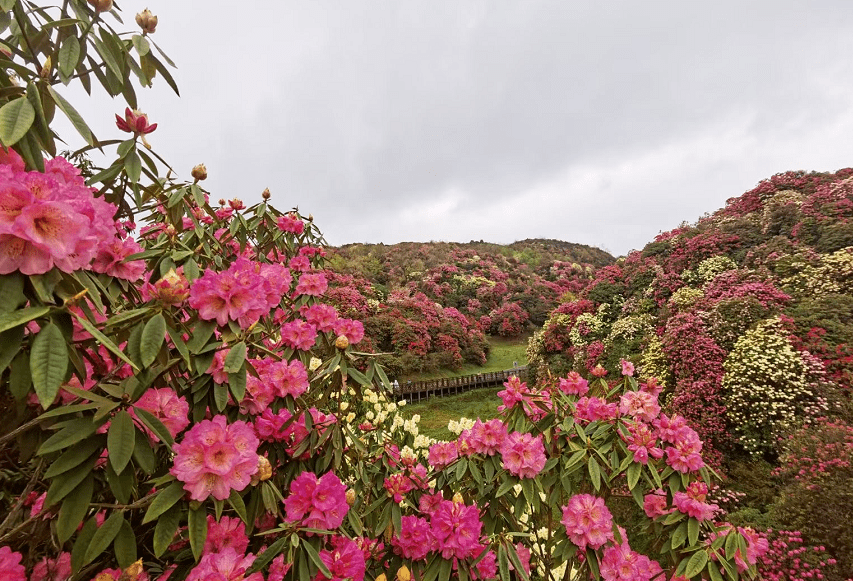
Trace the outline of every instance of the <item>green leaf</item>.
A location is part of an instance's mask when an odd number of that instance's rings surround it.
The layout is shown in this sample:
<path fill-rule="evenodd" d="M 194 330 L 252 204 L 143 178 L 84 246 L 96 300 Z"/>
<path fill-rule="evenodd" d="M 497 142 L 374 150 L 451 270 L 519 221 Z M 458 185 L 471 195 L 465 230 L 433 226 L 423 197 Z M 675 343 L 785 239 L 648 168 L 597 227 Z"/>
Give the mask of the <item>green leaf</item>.
<path fill-rule="evenodd" d="M 120 529 L 113 542 L 115 554 L 120 568 L 124 569 L 134 563 L 137 559 L 137 545 L 136 538 L 131 526 L 128 522 L 124 521 Z"/>
<path fill-rule="evenodd" d="M 26 97 L 20 97 L 5 104 L 0 110 L 0 141 L 5 147 L 10 147 L 18 142 L 26 133 L 32 125 L 35 119 L 35 110 Z"/>
<path fill-rule="evenodd" d="M 203 505 L 195 509 L 191 509 L 188 514 L 188 528 L 191 547 L 194 558 L 198 561 L 203 550 L 207 535 L 207 513 Z"/>
<path fill-rule="evenodd" d="M 130 414 L 127 411 L 123 410 L 117 413 L 112 419 L 108 433 L 107 447 L 109 454 L 110 463 L 117 474 L 121 473 L 127 465 L 132 455 L 135 444 L 135 428 Z"/>
<path fill-rule="evenodd" d="M 50 466 L 43 476 L 46 478 L 52 478 L 62 473 L 72 469 L 78 466 L 84 461 L 103 448 L 103 436 L 95 436 L 97 437 L 87 439 L 70 448 L 56 459 Z"/>
<path fill-rule="evenodd" d="M 12 360 L 9 381 L 9 389 L 16 401 L 23 402 L 27 397 L 30 392 L 32 384 L 32 380 L 30 371 L 29 356 L 28 352 L 21 352 Z"/>
<path fill-rule="evenodd" d="M 35 391 L 43 408 L 47 409 L 53 402 L 65 377 L 68 365 L 68 352 L 64 336 L 58 326 L 51 322 L 40 330 L 33 342 L 30 357 L 30 368 Z"/>
<path fill-rule="evenodd" d="M 736 554 L 737 548 L 737 535 L 735 532 L 731 532 L 726 536 L 725 543 L 725 550 L 726 556 L 730 558 Z"/>
<path fill-rule="evenodd" d="M 89 505 L 92 499 L 94 488 L 94 474 L 90 471 L 81 483 L 75 487 L 72 493 L 66 496 L 60 508 L 58 517 L 56 530 L 60 543 L 64 543 L 69 540 L 83 520 L 89 508 Z"/>
<path fill-rule="evenodd" d="M 78 39 L 72 35 L 65 38 L 62 43 L 60 48 L 58 60 L 58 66 L 60 73 L 66 77 L 70 77 L 73 73 L 79 61 L 80 55 L 80 45 Z"/>
<path fill-rule="evenodd" d="M 517 576 L 520 576 L 524 581 L 528 581 L 529 577 L 520 560 L 514 546 L 510 544 L 507 547 L 507 552 L 510 559 L 515 569 Z"/>
<path fill-rule="evenodd" d="M 313 563 L 319 568 L 323 575 L 330 579 L 333 577 L 329 569 L 321 559 L 316 549 L 308 542 L 304 542 L 300 544 L 305 550 Z"/>
<path fill-rule="evenodd" d="M 158 518 L 154 533 L 153 545 L 155 556 L 160 557 L 172 543 L 179 525 L 181 513 L 178 507 L 172 507 L 164 513 Z"/>
<path fill-rule="evenodd" d="M 190 334 L 190 339 L 187 343 L 187 347 L 190 349 L 191 353 L 196 354 L 200 353 L 207 343 L 216 328 L 216 321 L 198 321 L 193 328 Z M 204 373 L 207 369 L 197 370 L 200 373 Z"/>
<path fill-rule="evenodd" d="M 27 298 L 23 292 L 25 279 L 23 275 L 17 272 L 0 276 L 0 313 L 14 312 L 18 307 L 26 302 Z"/>
<path fill-rule="evenodd" d="M 141 35 L 136 34 L 132 36 L 131 40 L 135 49 L 140 57 L 146 55 L 150 50 L 150 45 L 147 39 Z"/>
<path fill-rule="evenodd" d="M 170 486 L 158 492 L 156 497 L 148 509 L 143 520 L 143 525 L 155 519 L 168 510 L 180 500 L 184 496 L 185 492 L 183 488 L 183 484 L 179 482 L 173 482 Z"/>
<path fill-rule="evenodd" d="M 510 576 L 509 569 L 509 562 L 505 546 L 501 543 L 498 548 L 498 561 L 499 567 L 500 577 L 502 581 L 512 581 Z"/>
<path fill-rule="evenodd" d="M 122 527 L 126 522 L 121 512 L 115 510 L 110 516 L 97 530 L 93 536 L 86 551 L 84 559 L 84 564 L 88 564 L 103 553 L 106 548 L 113 542 Z"/>
<path fill-rule="evenodd" d="M 135 151 L 131 151 L 125 159 L 124 162 L 124 166 L 129 180 L 133 183 L 138 183 L 141 175 L 141 161 L 139 156 Z"/>
<path fill-rule="evenodd" d="M 687 523 L 682 522 L 676 529 L 673 534 L 671 544 L 672 549 L 677 549 L 683 545 L 687 537 Z"/>
<path fill-rule="evenodd" d="M 234 373 L 239 372 L 242 367 L 246 357 L 247 348 L 246 343 L 242 341 L 232 346 L 224 360 L 223 370 L 227 373 Z"/>
<path fill-rule="evenodd" d="M 708 562 L 707 568 L 712 581 L 723 581 L 723 578 L 716 564 L 711 561 Z"/>
<path fill-rule="evenodd" d="M 164 443 L 171 449 L 172 445 L 174 444 L 174 440 L 166 427 L 162 423 L 161 421 L 146 410 L 138 407 L 134 408 L 134 410 L 138 418 L 147 427 Z"/>
<path fill-rule="evenodd" d="M 703 550 L 699 550 L 690 558 L 687 564 L 685 575 L 688 578 L 692 578 L 698 575 L 705 567 L 708 561 L 708 554 Z"/>
<path fill-rule="evenodd" d="M 247 517 L 246 507 L 244 502 L 238 491 L 232 489 L 230 495 L 228 499 L 229 504 L 231 505 L 243 521 L 244 523 L 249 524 L 248 515 Z"/>
<path fill-rule="evenodd" d="M 21 349 L 24 332 L 24 328 L 20 327 L 0 333 L 0 375 L 6 369 Z M 29 365 L 27 362 L 27 372 L 29 372 Z M 29 385 L 27 385 L 27 390 L 29 389 Z"/>
<path fill-rule="evenodd" d="M 245 363 L 241 369 L 234 373 L 228 373 L 228 380 L 229 388 L 235 399 L 238 402 L 242 401 L 246 391 L 246 370 Z"/>
<path fill-rule="evenodd" d="M 592 484 L 597 492 L 600 489 L 601 481 L 600 467 L 599 467 L 598 463 L 593 456 L 590 456 L 588 463 L 588 470 Z"/>
<path fill-rule="evenodd" d="M 699 535 L 699 521 L 695 518 L 691 517 L 688 522 L 688 541 L 690 546 L 696 545 Z"/>
<path fill-rule="evenodd" d="M 30 307 L 14 311 L 0 315 L 0 332 L 2 332 L 25 324 L 32 320 L 47 314 L 51 308 L 44 306 L 38 307 Z"/>
<path fill-rule="evenodd" d="M 44 442 L 37 452 L 38 455 L 44 455 L 64 449 L 85 439 L 96 431 L 103 422 L 93 422 L 91 418 L 86 417 L 68 421 L 63 428 Z"/>
<path fill-rule="evenodd" d="M 162 313 L 158 313 L 147 322 L 143 328 L 140 345 L 140 353 L 143 366 L 147 367 L 154 361 L 165 339 L 166 329 L 166 322 Z"/>
<path fill-rule="evenodd" d="M 441 562 L 438 575 L 438 581 L 449 581 L 452 571 L 452 562 L 446 559 L 442 559 Z"/>
<path fill-rule="evenodd" d="M 633 490 L 637 483 L 641 474 L 642 465 L 638 463 L 633 463 L 628 467 L 627 474 L 627 478 L 629 489 Z"/>
<path fill-rule="evenodd" d="M 111 352 L 117 356 L 123 361 L 130 365 L 133 369 L 138 371 L 139 369 L 135 363 L 111 340 L 93 325 L 83 316 L 75 312 L 74 314 L 81 326 L 97 340 L 101 344 Z"/>
<path fill-rule="evenodd" d="M 135 444 L 133 450 L 132 456 L 137 466 L 149 475 L 153 474 L 156 469 L 157 459 L 151 447 L 146 434 L 139 430 L 135 430 Z"/>
<path fill-rule="evenodd" d="M 88 145 L 94 147 L 95 143 L 95 139 L 90 129 L 78 112 L 73 107 L 70 103 L 66 100 L 48 84 L 47 89 L 57 106 L 66 116 Z"/>
<path fill-rule="evenodd" d="M 84 566 L 83 559 L 91 540 L 98 528 L 94 515 L 86 523 L 78 534 L 72 550 L 72 570 L 79 571 Z"/>

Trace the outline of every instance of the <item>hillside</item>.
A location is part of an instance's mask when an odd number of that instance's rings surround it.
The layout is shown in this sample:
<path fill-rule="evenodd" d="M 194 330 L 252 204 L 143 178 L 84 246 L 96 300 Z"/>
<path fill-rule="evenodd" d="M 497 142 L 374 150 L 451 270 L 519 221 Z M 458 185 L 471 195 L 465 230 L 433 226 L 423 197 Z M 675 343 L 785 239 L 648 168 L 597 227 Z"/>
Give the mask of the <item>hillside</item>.
<path fill-rule="evenodd" d="M 600 269 L 578 295 L 555 308 L 528 348 L 534 373 L 541 380 L 575 370 L 585 374 L 599 363 L 612 370 L 625 358 L 637 364 L 644 379 L 654 377 L 664 385 L 660 398 L 669 413 L 681 414 L 700 434 L 704 442 L 703 452 L 730 481 L 714 498 L 726 500 L 732 523 L 800 532 L 814 551 L 806 562 L 815 568 L 821 545 L 838 563 L 839 570 L 826 578 L 849 578 L 853 572 L 853 533 L 848 523 L 853 519 L 853 428 L 851 424 L 851 385 L 853 381 L 853 169 L 831 173 L 789 172 L 773 176 L 699 221 L 661 234 L 641 250 Z"/>
<path fill-rule="evenodd" d="M 327 257 L 330 301 L 341 313 L 364 322 L 367 348 L 389 354 L 382 360 L 394 376 L 443 368 L 457 369 L 464 364 L 483 365 L 489 350 L 487 334 L 516 337 L 542 325 L 551 309 L 567 298 L 581 291 L 591 279 L 595 268 L 615 262 L 613 257 L 597 248 L 559 241 L 533 239 L 502 245 L 481 242 L 447 243 L 353 244 L 330 250 Z"/>

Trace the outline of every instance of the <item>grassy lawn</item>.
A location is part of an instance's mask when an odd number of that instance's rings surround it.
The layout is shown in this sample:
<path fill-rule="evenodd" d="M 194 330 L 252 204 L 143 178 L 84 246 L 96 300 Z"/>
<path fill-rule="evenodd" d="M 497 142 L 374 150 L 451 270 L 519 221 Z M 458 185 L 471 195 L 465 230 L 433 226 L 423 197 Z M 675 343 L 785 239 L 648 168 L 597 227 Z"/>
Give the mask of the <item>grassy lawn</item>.
<path fill-rule="evenodd" d="M 405 406 L 401 411 L 408 418 L 415 414 L 420 414 L 421 418 L 419 424 L 420 432 L 428 436 L 442 440 L 448 440 L 456 439 L 456 435 L 447 430 L 448 422 L 463 417 L 474 419 L 479 418 L 484 421 L 497 416 L 497 408 L 501 401 L 496 395 L 502 388 L 487 388 L 472 391 L 458 395 L 431 399 L 425 402 Z"/>
<path fill-rule="evenodd" d="M 526 351 L 529 334 L 518 338 L 505 338 L 494 336 L 488 337 L 491 348 L 486 364 L 481 366 L 466 364 L 457 370 L 443 368 L 433 371 L 399 377 L 399 381 L 414 381 L 456 377 L 466 375 L 496 371 L 501 371 L 513 368 L 513 363 L 517 362 L 519 366 L 527 365 Z"/>

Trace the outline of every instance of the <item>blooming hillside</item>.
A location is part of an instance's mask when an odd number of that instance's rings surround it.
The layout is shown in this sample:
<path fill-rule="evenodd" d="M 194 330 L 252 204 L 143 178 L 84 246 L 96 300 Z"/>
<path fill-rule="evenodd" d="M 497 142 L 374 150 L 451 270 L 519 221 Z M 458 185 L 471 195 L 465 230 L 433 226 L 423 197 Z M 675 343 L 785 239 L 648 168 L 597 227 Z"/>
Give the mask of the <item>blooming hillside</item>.
<path fill-rule="evenodd" d="M 853 168 L 832 173 L 789 172 L 776 175 L 697 222 L 659 235 L 653 242 L 595 273 L 595 277 L 576 298 L 557 306 L 528 346 L 532 365 L 539 378 L 575 370 L 585 372 L 600 364 L 610 368 L 622 358 L 636 362 L 643 377 L 655 377 L 664 385 L 663 396 L 667 410 L 683 415 L 702 437 L 706 453 L 718 468 L 731 476 L 728 486 L 736 498 L 746 499 L 738 506 L 745 522 L 802 532 L 805 543 L 824 548 L 837 559 L 849 577 L 853 571 L 853 538 L 850 534 L 850 487 L 836 488 L 830 483 L 849 477 L 853 450 L 849 436 L 853 379 Z M 749 482 L 745 474 L 769 473 L 779 466 L 772 481 Z M 812 451 L 800 457 L 795 452 L 811 441 Z M 814 554 L 805 563 L 816 564 Z"/>

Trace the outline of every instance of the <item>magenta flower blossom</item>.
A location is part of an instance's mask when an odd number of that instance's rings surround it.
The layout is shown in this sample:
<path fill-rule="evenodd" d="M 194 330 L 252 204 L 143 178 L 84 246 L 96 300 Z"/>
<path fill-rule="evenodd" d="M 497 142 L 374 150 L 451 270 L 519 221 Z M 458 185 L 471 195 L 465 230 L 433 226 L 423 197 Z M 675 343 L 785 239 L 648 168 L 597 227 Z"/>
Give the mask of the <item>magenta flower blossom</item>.
<path fill-rule="evenodd" d="M 229 425 L 225 416 L 217 415 L 211 420 L 203 420 L 192 427 L 184 436 L 182 442 L 173 446 L 176 455 L 171 473 L 182 482 L 191 499 L 202 501 L 212 494 L 217 500 L 223 500 L 229 497 L 232 490 L 241 491 L 250 483 L 251 477 L 258 469 L 258 457 L 257 450 L 259 443 L 253 429 L 243 421 L 236 421 Z"/>
<path fill-rule="evenodd" d="M 708 490 L 707 486 L 704 482 L 698 481 L 693 481 L 687 488 L 686 492 L 675 492 L 673 496 L 673 501 L 678 511 L 700 520 L 711 520 L 719 510 L 719 505 L 707 503 L 705 501 Z"/>
<path fill-rule="evenodd" d="M 579 494 L 573 496 L 569 501 L 568 505 L 562 507 L 563 515 L 561 522 L 565 527 L 570 540 L 582 550 L 589 546 L 596 550 L 614 538 L 612 529 L 613 523 L 612 516 L 603 499 L 589 494 Z"/>
<path fill-rule="evenodd" d="M 500 451 L 504 467 L 511 473 L 521 478 L 533 478 L 540 473 L 546 462 L 546 458 L 541 435 L 534 437 L 528 433 L 512 432 L 504 440 Z"/>
<path fill-rule="evenodd" d="M 479 513 L 476 505 L 467 505 L 450 501 L 441 500 L 430 515 L 431 532 L 444 559 L 454 558 L 465 559 L 470 558 L 481 551 L 479 540 L 483 524 L 479 519 Z"/>
<path fill-rule="evenodd" d="M 141 408 L 149 412 L 162 422 L 173 438 L 189 425 L 188 413 L 189 405 L 185 397 L 179 396 L 172 388 L 149 388 L 133 406 L 130 410 L 131 415 L 135 417 L 134 408 Z M 159 438 L 145 427 L 146 431 L 153 442 L 158 442 Z"/>
<path fill-rule="evenodd" d="M 146 268 L 144 260 L 123 261 L 130 255 L 138 253 L 144 250 L 137 242 L 129 238 L 123 240 L 113 237 L 110 241 L 101 244 L 92 264 L 92 270 L 125 280 L 136 281 L 141 280 Z"/>
<path fill-rule="evenodd" d="M 342 536 L 334 536 L 331 540 L 332 550 L 320 550 L 320 558 L 332 574 L 331 581 L 363 581 L 366 569 L 366 564 L 363 552 L 355 542 Z M 328 577 L 323 576 L 322 572 L 318 572 L 313 581 L 327 581 Z"/>
<path fill-rule="evenodd" d="M 414 484 L 404 473 L 400 472 L 391 475 L 385 478 L 383 485 L 389 496 L 393 498 L 395 503 L 400 503 L 406 494 L 415 488 Z"/>
<path fill-rule="evenodd" d="M 326 292 L 328 285 L 325 275 L 321 273 L 310 274 L 308 273 L 303 273 L 300 277 L 294 292 L 298 295 L 321 296 Z"/>
<path fill-rule="evenodd" d="M 65 581 L 70 580 L 73 574 L 71 564 L 71 553 L 62 551 L 56 559 L 45 557 L 34 566 L 30 577 L 30 581 Z M 0 579 L 4 579 L 2 572 L 0 570 Z"/>
<path fill-rule="evenodd" d="M 563 393 L 570 394 L 581 396 L 585 395 L 589 390 L 588 381 L 580 376 L 577 372 L 573 371 L 568 374 L 566 378 L 560 378 L 558 387 Z"/>
<path fill-rule="evenodd" d="M 347 337 L 350 345 L 353 345 L 361 342 L 364 337 L 364 328 L 362 322 L 350 319 L 338 319 L 334 325 L 334 331 L 336 335 L 343 335 Z"/>
<path fill-rule="evenodd" d="M 244 554 L 248 546 L 249 540 L 245 530 L 245 525 L 241 519 L 223 516 L 218 523 L 212 515 L 207 515 L 208 530 L 203 551 L 203 554 L 223 552 L 226 548 L 231 548 L 239 554 Z"/>
<path fill-rule="evenodd" d="M 264 581 L 263 574 L 259 571 L 246 576 L 246 572 L 255 560 L 254 554 L 244 555 L 236 551 L 231 547 L 226 547 L 222 552 L 205 554 L 194 568 L 190 571 L 187 581 Z"/>
<path fill-rule="evenodd" d="M 652 422 L 659 414 L 661 409 L 657 401 L 657 397 L 648 392 L 642 391 L 630 391 L 621 396 L 619 410 L 623 415 L 629 415 L 635 419 L 641 420 L 647 422 Z"/>
<path fill-rule="evenodd" d="M 17 552 L 13 552 L 9 546 L 2 546 L 0 549 L 0 580 L 5 581 L 27 581 L 27 578 L 24 566 L 20 564 L 22 558 L 22 554 Z"/>
<path fill-rule="evenodd" d="M 601 560 L 600 569 L 601 577 L 606 581 L 648 581 L 664 579 L 663 571 L 659 564 L 646 556 L 632 550 L 628 544 L 624 529 L 620 529 L 623 540 L 622 544 L 609 546 L 605 549 Z"/>
<path fill-rule="evenodd" d="M 497 393 L 498 397 L 500 397 L 503 403 L 499 407 L 499 411 L 512 408 L 515 405 L 524 401 L 525 396 L 530 393 L 526 383 L 520 381 L 518 377 L 513 374 L 504 384 L 505 389 Z"/>
<path fill-rule="evenodd" d="M 278 218 L 276 222 L 279 229 L 283 231 L 298 235 L 303 233 L 304 229 L 304 222 L 298 219 L 298 218 L 294 213 L 290 213 Z"/>
<path fill-rule="evenodd" d="M 631 361 L 625 360 L 620 360 L 621 366 L 621 371 L 623 376 L 632 376 L 635 370 L 634 365 Z"/>
<path fill-rule="evenodd" d="M 670 513 L 672 509 L 668 509 L 667 494 L 661 489 L 657 490 L 644 496 L 644 501 L 643 505 L 644 511 L 648 517 L 653 519 Z"/>
<path fill-rule="evenodd" d="M 611 420 L 616 418 L 618 414 L 617 404 L 613 403 L 609 403 L 597 397 L 580 397 L 576 404 L 575 420 L 595 421 L 602 420 Z"/>
<path fill-rule="evenodd" d="M 656 446 L 657 439 L 655 435 L 646 424 L 636 424 L 628 427 L 629 433 L 629 437 L 625 439 L 628 444 L 628 450 L 634 453 L 633 460 L 642 464 L 647 465 L 649 457 L 659 459 L 663 457 L 664 451 Z"/>
<path fill-rule="evenodd" d="M 439 442 L 430 446 L 428 460 L 430 465 L 434 468 L 440 470 L 446 467 L 458 458 L 458 448 L 456 442 Z"/>
<path fill-rule="evenodd" d="M 391 543 L 394 548 L 395 553 L 407 559 L 418 560 L 425 559 L 427 554 L 431 551 L 435 549 L 435 540 L 432 535 L 429 523 L 426 519 L 415 516 L 403 516 L 401 520 L 401 530 L 399 535 L 392 538 Z"/>
<path fill-rule="evenodd" d="M 470 430 L 463 431 L 464 440 L 467 444 L 468 448 L 471 453 L 478 453 L 491 456 L 500 451 L 502 445 L 507 436 L 507 428 L 500 419 L 492 419 L 485 423 L 478 419 Z"/>
<path fill-rule="evenodd" d="M 311 349 L 314 345 L 316 340 L 317 334 L 316 328 L 308 322 L 301 320 L 296 320 L 283 324 L 281 328 L 281 343 L 295 350 L 301 350 L 306 351 Z"/>
<path fill-rule="evenodd" d="M 285 520 L 289 522 L 301 522 L 304 527 L 329 530 L 337 529 L 342 523 L 349 509 L 346 499 L 346 488 L 334 473 L 328 472 L 318 479 L 315 474 L 306 471 L 301 473 L 291 482 L 289 495 L 284 501 L 286 516 Z"/>
<path fill-rule="evenodd" d="M 323 332 L 329 332 L 333 330 L 338 319 L 338 314 L 336 310 L 333 306 L 324 304 L 315 304 L 308 307 L 303 307 L 300 312 L 307 322 L 315 326 L 318 331 Z"/>

